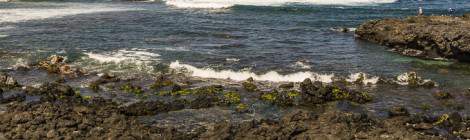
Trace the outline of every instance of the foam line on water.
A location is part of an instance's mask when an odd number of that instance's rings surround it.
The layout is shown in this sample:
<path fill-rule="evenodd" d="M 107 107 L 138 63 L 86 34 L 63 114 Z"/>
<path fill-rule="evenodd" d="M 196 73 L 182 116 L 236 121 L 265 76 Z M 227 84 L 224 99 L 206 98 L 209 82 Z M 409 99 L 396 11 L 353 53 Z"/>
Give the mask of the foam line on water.
<path fill-rule="evenodd" d="M 121 11 L 140 10 L 136 8 L 129 8 L 125 5 L 113 4 L 95 4 L 73 3 L 62 3 L 58 4 L 56 3 L 54 4 L 48 4 L 48 6 L 52 6 L 52 8 L 36 7 L 38 8 L 4 8 L 0 9 L 0 23 L 5 22 L 15 23 L 20 22 L 31 20 L 35 20 L 51 18 L 58 18 L 66 16 L 81 14 L 85 14 L 105 12 Z"/>
<path fill-rule="evenodd" d="M 347 5 L 351 6 L 360 5 L 369 5 L 373 4 L 392 3 L 398 0 L 166 0 L 166 4 L 169 5 L 181 8 L 227 8 L 231 7 L 235 5 L 242 5 L 265 6 L 280 6 L 293 3 L 303 4 L 320 5 Z"/>
<path fill-rule="evenodd" d="M 365 73 L 360 72 L 358 73 L 354 73 L 350 75 L 348 79 L 345 79 L 349 82 L 359 82 L 357 81 L 361 82 L 366 85 L 369 84 L 376 84 L 379 80 L 380 78 L 375 76 L 371 76 Z"/>
<path fill-rule="evenodd" d="M 228 79 L 238 81 L 242 81 L 247 79 L 251 77 L 255 80 L 261 81 L 282 82 L 300 82 L 308 78 L 316 81 L 320 81 L 326 83 L 331 83 L 334 76 L 333 74 L 320 74 L 308 71 L 304 72 L 300 72 L 283 75 L 275 71 L 271 71 L 264 74 L 259 75 L 249 71 L 243 71 L 223 70 L 219 71 L 208 68 L 198 68 L 194 66 L 180 63 L 179 61 L 175 61 L 170 64 L 170 68 L 179 70 L 181 69 L 185 70 L 189 72 L 191 76 L 205 78 Z"/>
<path fill-rule="evenodd" d="M 140 64 L 152 61 L 158 61 L 159 54 L 149 52 L 145 50 L 139 49 L 132 49 L 128 50 L 122 49 L 124 50 L 119 50 L 114 52 L 96 53 L 91 52 L 85 53 L 83 53 L 89 57 L 87 58 L 90 58 L 101 63 L 127 63 L 125 62 Z"/>

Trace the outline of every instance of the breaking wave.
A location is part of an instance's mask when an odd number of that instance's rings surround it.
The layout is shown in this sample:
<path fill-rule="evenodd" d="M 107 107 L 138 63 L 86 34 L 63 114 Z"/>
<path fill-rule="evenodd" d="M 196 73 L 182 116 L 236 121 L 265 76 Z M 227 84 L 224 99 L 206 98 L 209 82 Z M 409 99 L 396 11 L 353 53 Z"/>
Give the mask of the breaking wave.
<path fill-rule="evenodd" d="M 97 53 L 92 52 L 84 53 L 87 56 L 82 58 L 82 61 L 78 62 L 79 64 L 89 70 L 94 71 L 104 71 L 121 72 L 125 72 L 131 70 L 137 70 L 137 71 L 150 73 L 156 70 L 155 69 L 154 66 L 161 60 L 159 59 L 160 55 L 155 53 L 148 52 L 148 50 L 142 49 L 133 49 L 126 49 L 109 52 Z M 100 65 L 96 65 L 97 62 Z"/>
<path fill-rule="evenodd" d="M 280 6 L 288 4 L 299 4 L 322 5 L 348 5 L 352 6 L 361 5 L 369 5 L 373 4 L 392 3 L 398 0 L 166 0 L 166 4 L 169 5 L 181 8 L 215 8 L 213 9 L 220 8 L 228 8 L 237 5 L 265 6 Z"/>
<path fill-rule="evenodd" d="M 85 14 L 105 12 L 120 11 L 140 10 L 135 8 L 129 8 L 123 5 L 116 5 L 96 4 L 92 4 L 70 3 L 66 3 L 62 4 L 53 4 L 57 7 L 47 8 L 26 8 L 0 9 L 0 23 L 5 22 L 11 22 L 13 23 L 26 21 L 31 20 L 35 20 L 51 18 L 58 18 L 66 16 L 81 14 Z"/>
<path fill-rule="evenodd" d="M 359 81 L 366 85 L 371 84 L 376 84 L 379 80 L 381 78 L 377 77 L 368 75 L 365 73 L 353 73 L 355 74 L 351 74 L 347 80 L 349 82 L 355 82 Z"/>
<path fill-rule="evenodd" d="M 259 75 L 249 71 L 242 71 L 224 70 L 218 71 L 208 68 L 199 68 L 186 64 L 182 64 L 178 61 L 170 63 L 170 68 L 175 69 L 180 69 L 187 70 L 191 76 L 205 78 L 228 79 L 238 81 L 242 81 L 247 79 L 251 77 L 255 80 L 260 81 L 283 82 L 300 82 L 308 78 L 316 81 L 320 81 L 326 83 L 331 83 L 334 76 L 333 74 L 320 74 L 312 72 L 300 72 L 284 75 L 280 74 L 275 71 L 271 71 L 264 74 Z"/>
<path fill-rule="evenodd" d="M 97 61 L 101 63 L 122 63 L 126 62 L 140 64 L 153 61 L 160 60 L 156 57 L 158 57 L 161 55 L 154 53 L 148 52 L 144 50 L 136 49 L 132 49 L 130 50 L 119 50 L 115 52 L 101 53 L 94 53 L 90 52 L 84 54 L 88 56 L 88 57 Z"/>

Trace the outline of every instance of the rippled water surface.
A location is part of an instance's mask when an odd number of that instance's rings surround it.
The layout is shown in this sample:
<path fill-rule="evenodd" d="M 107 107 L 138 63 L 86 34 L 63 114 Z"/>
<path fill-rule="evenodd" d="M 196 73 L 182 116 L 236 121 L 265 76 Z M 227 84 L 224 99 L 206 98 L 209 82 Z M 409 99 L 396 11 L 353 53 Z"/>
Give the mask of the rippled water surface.
<path fill-rule="evenodd" d="M 259 3 L 245 0 L 225 1 L 197 0 L 184 1 L 180 0 L 171 0 L 167 1 L 143 2 L 96 2 L 86 1 L 64 2 L 22 2 L 0 3 L 0 67 L 4 69 L 23 63 L 32 63 L 51 54 L 59 54 L 67 56 L 70 61 L 92 70 L 124 71 L 131 70 L 153 72 L 168 68 L 185 67 L 195 72 L 198 77 L 244 79 L 251 76 L 260 80 L 283 81 L 296 81 L 313 76 L 324 78 L 330 75 L 348 75 L 359 72 L 378 77 L 394 77 L 407 71 L 416 71 L 424 78 L 438 81 L 442 87 L 462 88 L 470 84 L 470 65 L 461 63 L 421 60 L 398 55 L 388 51 L 385 47 L 357 40 L 352 33 L 343 33 L 332 30 L 332 28 L 346 27 L 352 30 L 367 20 L 395 17 L 401 18 L 411 15 L 415 15 L 418 4 L 416 0 L 395 1 L 391 0 L 347 0 L 334 2 L 301 0 L 275 2 L 267 1 Z M 435 0 L 424 3 L 425 13 L 438 15 L 447 14 L 447 8 L 457 8 L 457 15 L 470 11 L 470 2 L 463 0 Z"/>

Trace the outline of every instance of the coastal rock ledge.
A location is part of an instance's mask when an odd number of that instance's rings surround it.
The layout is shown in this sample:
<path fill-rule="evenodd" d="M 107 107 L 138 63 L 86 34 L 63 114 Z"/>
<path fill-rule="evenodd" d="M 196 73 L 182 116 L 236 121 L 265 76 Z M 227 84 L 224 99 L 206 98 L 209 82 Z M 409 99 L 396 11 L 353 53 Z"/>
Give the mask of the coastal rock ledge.
<path fill-rule="evenodd" d="M 364 23 L 357 29 L 355 33 L 358 38 L 390 47 L 395 51 L 403 55 L 429 59 L 454 59 L 463 62 L 470 62 L 470 14 L 466 14 L 463 16 L 413 16 L 402 19 L 391 19 L 375 20 Z"/>

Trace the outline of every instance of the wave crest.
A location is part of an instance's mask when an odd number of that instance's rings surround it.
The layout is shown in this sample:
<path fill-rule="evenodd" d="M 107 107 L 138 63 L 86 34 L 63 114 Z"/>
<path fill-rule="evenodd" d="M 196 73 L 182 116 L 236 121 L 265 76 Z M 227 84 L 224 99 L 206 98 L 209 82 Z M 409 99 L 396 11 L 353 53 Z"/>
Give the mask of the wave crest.
<path fill-rule="evenodd" d="M 264 6 L 280 6 L 288 4 L 296 3 L 300 4 L 321 5 L 348 5 L 352 6 L 359 5 L 369 5 L 373 4 L 392 3 L 398 0 L 261 0 L 205 0 L 166 0 L 166 4 L 180 8 L 212 8 L 216 9 L 221 8 L 228 8 L 237 5 L 241 5 Z"/>
<path fill-rule="evenodd" d="M 208 68 L 199 68 L 186 64 L 182 64 L 178 61 L 170 63 L 170 68 L 175 69 L 183 69 L 189 72 L 191 76 L 205 78 L 228 79 L 238 81 L 242 81 L 247 79 L 251 77 L 255 80 L 260 81 L 283 82 L 300 82 L 308 78 L 316 81 L 320 81 L 326 83 L 331 83 L 334 76 L 333 74 L 320 74 L 312 72 L 300 72 L 284 75 L 280 74 L 275 71 L 271 71 L 261 75 L 258 75 L 252 72 L 248 71 L 240 71 L 226 70 L 218 71 Z"/>

